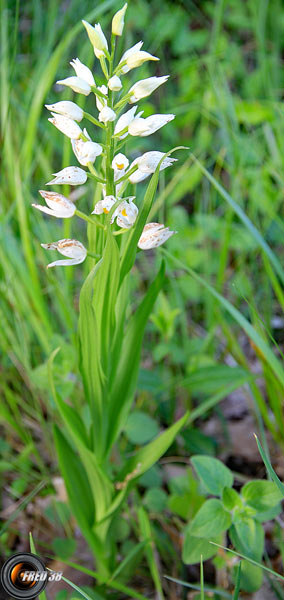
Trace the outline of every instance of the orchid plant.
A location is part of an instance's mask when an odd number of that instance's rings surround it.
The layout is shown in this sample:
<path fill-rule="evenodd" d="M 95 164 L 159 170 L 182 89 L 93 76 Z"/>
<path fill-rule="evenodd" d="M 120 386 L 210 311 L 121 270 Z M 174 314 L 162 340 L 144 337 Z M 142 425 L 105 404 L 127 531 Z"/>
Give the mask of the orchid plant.
<path fill-rule="evenodd" d="M 52 392 L 66 432 L 55 426 L 54 433 L 60 468 L 64 477 L 71 507 L 83 533 L 94 553 L 98 570 L 105 574 L 111 573 L 116 559 L 115 541 L 111 533 L 111 525 L 136 479 L 154 464 L 171 444 L 186 420 L 186 415 L 129 458 L 113 458 L 113 449 L 123 430 L 134 399 L 144 332 L 147 321 L 165 278 L 165 267 L 162 263 L 159 271 L 137 309 L 131 315 L 130 298 L 130 276 L 137 252 L 158 247 L 176 233 L 160 223 L 146 223 L 157 187 L 160 170 L 170 167 L 175 160 L 170 155 L 156 150 L 144 153 L 130 161 L 121 151 L 130 136 L 149 136 L 174 118 L 173 114 L 157 114 L 144 118 L 135 103 L 146 97 L 167 81 L 168 77 L 152 77 L 138 81 L 126 91 L 125 75 L 147 61 L 157 61 L 158 58 L 141 49 L 142 41 L 135 44 L 115 63 L 117 37 L 122 35 L 127 4 L 113 16 L 110 48 L 100 25 L 83 22 L 106 81 L 105 85 L 97 86 L 92 71 L 77 58 L 70 62 L 76 75 L 56 82 L 86 96 L 94 95 L 98 114 L 94 117 L 72 101 L 61 101 L 47 106 L 52 115 L 49 121 L 70 139 L 75 157 L 81 166 L 69 166 L 54 174 L 54 178 L 47 185 L 62 185 L 81 186 L 89 178 L 95 182 L 95 201 L 89 215 L 78 210 L 74 202 L 56 191 L 39 191 L 46 204 L 32 204 L 37 209 L 56 218 L 71 218 L 76 215 L 88 222 L 88 251 L 82 242 L 75 239 L 63 239 L 42 245 L 46 250 L 58 252 L 67 258 L 51 262 L 47 267 L 77 265 L 89 257 L 93 265 L 81 289 L 79 323 L 79 362 L 84 388 L 85 405 L 81 412 L 65 402 L 55 388 L 52 376 L 52 365 L 56 352 L 49 359 L 49 369 Z M 151 179 L 140 207 L 129 187 L 147 179 L 151 175 Z M 96 126 L 105 138 L 101 141 L 93 141 L 85 127 L 82 131 L 79 124 L 84 118 Z M 133 105 L 123 113 L 127 104 Z"/>

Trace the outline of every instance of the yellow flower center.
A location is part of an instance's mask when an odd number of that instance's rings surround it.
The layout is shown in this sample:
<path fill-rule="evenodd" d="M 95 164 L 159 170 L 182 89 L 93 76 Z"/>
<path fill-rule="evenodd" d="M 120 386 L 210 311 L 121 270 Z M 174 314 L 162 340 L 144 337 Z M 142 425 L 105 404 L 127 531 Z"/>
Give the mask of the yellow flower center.
<path fill-rule="evenodd" d="M 121 170 L 125 167 L 124 166 L 122 163 L 118 164 L 117 162 L 116 167 L 117 165 L 117 169 Z"/>
<path fill-rule="evenodd" d="M 122 216 L 127 217 L 127 214 L 126 209 L 123 209 L 121 212 Z"/>
<path fill-rule="evenodd" d="M 103 212 L 106 214 L 110 213 L 109 212 L 106 208 L 103 208 Z"/>

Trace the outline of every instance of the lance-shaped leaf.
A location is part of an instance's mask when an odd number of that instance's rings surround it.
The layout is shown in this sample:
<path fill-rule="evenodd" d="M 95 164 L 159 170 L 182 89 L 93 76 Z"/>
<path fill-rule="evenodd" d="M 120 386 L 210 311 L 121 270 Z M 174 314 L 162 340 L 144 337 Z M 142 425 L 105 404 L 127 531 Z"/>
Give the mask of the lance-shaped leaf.
<path fill-rule="evenodd" d="M 116 370 L 112 375 L 112 381 L 110 395 L 109 418 L 109 427 L 108 434 L 107 451 L 109 451 L 124 425 L 133 400 L 138 374 L 141 350 L 145 327 L 150 314 L 159 292 L 164 282 L 165 274 L 165 267 L 163 262 L 156 278 L 149 288 L 148 291 L 140 305 L 131 318 L 126 331 L 121 351 L 121 357 Z"/>

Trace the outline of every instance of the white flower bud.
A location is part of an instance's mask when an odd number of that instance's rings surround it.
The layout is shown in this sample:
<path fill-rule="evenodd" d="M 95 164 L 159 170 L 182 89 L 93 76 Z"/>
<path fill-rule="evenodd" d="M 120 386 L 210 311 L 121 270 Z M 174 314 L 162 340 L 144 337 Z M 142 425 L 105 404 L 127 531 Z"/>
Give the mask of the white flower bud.
<path fill-rule="evenodd" d="M 137 106 L 134 106 L 130 109 L 119 118 L 115 126 L 114 133 L 116 136 L 120 132 L 127 128 L 132 121 L 135 117 L 135 113 L 137 109 Z M 123 139 L 127 136 L 127 132 L 125 133 L 119 137 L 119 139 Z M 138 113 L 141 114 L 143 113 Z"/>
<path fill-rule="evenodd" d="M 105 213 L 103 214 L 108 214 L 115 203 L 116 199 L 113 195 L 109 195 L 104 197 L 101 201 L 97 202 L 94 209 L 91 214 L 94 214 L 99 215 Z"/>
<path fill-rule="evenodd" d="M 119 63 L 120 66 L 123 62 L 127 61 L 128 58 L 134 54 L 140 51 L 143 44 L 143 41 L 141 41 L 137 43 L 132 47 L 126 51 L 124 53 Z M 122 68 L 121 66 L 121 71 L 124 75 L 126 73 L 130 70 L 126 63 Z"/>
<path fill-rule="evenodd" d="M 95 86 L 95 81 L 91 70 L 85 65 L 77 58 L 71 61 L 70 64 L 74 69 L 76 73 L 77 76 L 85 81 L 91 86 Z"/>
<path fill-rule="evenodd" d="M 168 80 L 169 76 L 164 76 L 160 77 L 151 77 L 137 82 L 130 88 L 129 93 L 133 93 L 129 101 L 131 103 L 133 103 L 140 99 L 148 96 L 161 85 Z"/>
<path fill-rule="evenodd" d="M 85 259 L 87 255 L 87 251 L 83 244 L 77 240 L 73 239 L 63 239 L 56 242 L 51 243 L 47 244 L 40 244 L 44 249 L 51 250 L 57 250 L 61 254 L 69 258 L 69 260 L 61 260 L 55 261 L 47 265 L 47 269 L 56 266 L 67 266 L 74 265 L 82 263 Z"/>
<path fill-rule="evenodd" d="M 126 61 L 126 65 L 128 68 L 128 70 L 141 66 L 144 62 L 149 61 L 157 61 L 160 59 L 159 58 L 152 55 L 147 52 L 143 51 L 139 51 L 134 53 L 127 57 Z"/>
<path fill-rule="evenodd" d="M 87 180 L 87 175 L 85 171 L 78 167 L 74 166 L 70 166 L 63 169 L 57 173 L 54 173 L 55 178 L 45 185 L 63 184 L 76 185 L 80 185 L 84 184 Z"/>
<path fill-rule="evenodd" d="M 117 36 L 121 36 L 123 31 L 124 25 L 124 19 L 125 13 L 127 9 L 127 4 L 126 2 L 122 9 L 119 10 L 114 16 L 112 20 L 112 33 Z"/>
<path fill-rule="evenodd" d="M 51 113 L 54 117 L 47 120 L 52 123 L 55 127 L 65 135 L 71 139 L 77 139 L 81 136 L 82 131 L 78 124 L 73 120 L 63 116 L 55 113 Z"/>
<path fill-rule="evenodd" d="M 128 128 L 128 133 L 133 136 L 137 136 L 144 137 L 152 134 L 169 122 L 175 118 L 175 115 L 171 114 L 155 114 L 145 119 L 141 118 L 135 118 L 130 124 Z"/>
<path fill-rule="evenodd" d="M 96 95 L 96 105 L 99 111 L 100 112 L 107 104 L 107 100 L 98 95 Z M 109 94 L 108 93 L 108 88 L 104 85 L 103 85 L 96 88 L 100 91 L 105 95 Z"/>
<path fill-rule="evenodd" d="M 105 106 L 101 111 L 99 114 L 99 121 L 104 123 L 105 124 L 108 122 L 114 121 L 116 117 L 116 113 L 110 108 L 111 107 Z"/>
<path fill-rule="evenodd" d="M 108 44 L 104 34 L 101 28 L 100 24 L 96 24 L 94 27 L 87 22 L 83 20 L 81 21 L 85 27 L 91 43 L 93 46 L 96 57 L 100 59 L 105 56 L 105 51 L 108 51 Z"/>
<path fill-rule="evenodd" d="M 109 89 L 113 91 L 118 91 L 122 88 L 122 84 L 120 78 L 116 75 L 115 75 L 109 79 L 108 84 Z"/>
<path fill-rule="evenodd" d="M 65 86 L 70 87 L 74 92 L 81 93 L 86 96 L 90 95 L 91 90 L 91 86 L 84 80 L 78 77 L 74 76 L 67 78 L 63 80 L 59 80 L 55 83 Z"/>
<path fill-rule="evenodd" d="M 44 106 L 49 110 L 59 114 L 63 116 L 80 122 L 83 118 L 84 112 L 78 105 L 73 102 L 69 101 L 61 101 L 54 104 Z"/>
<path fill-rule="evenodd" d="M 102 146 L 92 141 L 84 141 L 80 139 L 76 140 L 71 140 L 72 148 L 75 155 L 78 161 L 81 165 L 86 166 L 90 163 L 94 163 L 96 157 L 102 153 Z"/>
<path fill-rule="evenodd" d="M 146 250 L 150 249 L 155 248 L 161 245 L 170 238 L 174 234 L 178 232 L 169 230 L 169 228 L 164 228 L 164 224 L 154 223 L 148 223 L 144 228 L 141 236 L 138 243 L 138 247 L 141 249 Z"/>
<path fill-rule="evenodd" d="M 32 206 L 45 213 L 52 216 L 59 218 L 69 218 L 73 216 L 76 209 L 75 205 L 71 201 L 61 194 L 54 192 L 40 190 L 39 192 L 41 196 L 46 200 L 47 207 L 40 205 L 36 204 L 32 204 Z"/>

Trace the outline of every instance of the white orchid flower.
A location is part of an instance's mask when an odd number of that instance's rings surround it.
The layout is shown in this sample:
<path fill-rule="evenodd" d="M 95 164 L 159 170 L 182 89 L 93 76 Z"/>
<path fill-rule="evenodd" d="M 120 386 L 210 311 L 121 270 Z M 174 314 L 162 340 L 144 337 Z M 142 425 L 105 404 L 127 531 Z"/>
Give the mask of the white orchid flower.
<path fill-rule="evenodd" d="M 101 201 L 97 202 L 94 209 L 91 214 L 95 214 L 97 215 L 104 214 L 108 214 L 115 203 L 116 202 L 116 198 L 112 195 L 107 195 Z M 113 223 L 114 218 L 114 214 L 112 220 Z"/>
<path fill-rule="evenodd" d="M 107 100 L 97 95 L 96 96 L 96 105 L 99 111 L 100 112 L 107 104 Z M 108 88 L 104 85 L 103 85 L 96 88 L 100 91 L 105 95 L 109 94 L 108 93 Z"/>
<path fill-rule="evenodd" d="M 132 136 L 137 136 L 144 137 L 152 134 L 175 118 L 175 115 L 171 114 L 155 114 L 146 118 L 136 118 L 129 124 L 128 129 L 128 133 Z"/>
<path fill-rule="evenodd" d="M 63 80 L 59 80 L 55 83 L 68 87 L 70 87 L 74 92 L 81 93 L 86 96 L 90 95 L 91 90 L 91 86 L 85 80 L 75 76 L 71 76 Z"/>
<path fill-rule="evenodd" d="M 112 20 L 112 34 L 116 35 L 117 36 L 121 36 L 123 31 L 124 25 L 124 18 L 127 7 L 127 3 L 126 2 L 122 9 L 119 10 L 114 16 Z"/>
<path fill-rule="evenodd" d="M 83 244 L 79 241 L 74 239 L 63 239 L 58 241 L 47 244 L 40 244 L 44 249 L 51 250 L 57 250 L 61 254 L 69 258 L 69 260 L 58 260 L 51 263 L 47 265 L 47 269 L 56 266 L 69 266 L 78 264 L 82 263 L 85 259 L 87 255 L 87 251 Z"/>
<path fill-rule="evenodd" d="M 114 135 L 118 135 L 121 131 L 125 130 L 133 120 L 134 118 L 138 118 L 143 114 L 143 111 L 139 112 L 136 117 L 135 117 L 135 113 L 137 109 L 137 106 L 134 106 L 130 109 L 119 118 L 115 126 L 114 133 Z M 128 134 L 127 132 L 120 136 L 119 135 L 119 139 L 124 139 Z"/>
<path fill-rule="evenodd" d="M 125 155 L 121 153 L 118 153 L 114 158 L 112 162 L 112 167 L 114 170 L 114 171 L 119 173 L 119 175 L 126 170 L 129 164 L 129 161 Z"/>
<path fill-rule="evenodd" d="M 159 61 L 159 58 L 154 56 L 147 52 L 139 50 L 126 58 L 126 66 L 128 67 L 128 71 L 134 68 L 141 66 L 144 62 L 149 61 Z"/>
<path fill-rule="evenodd" d="M 120 65 L 126 61 L 127 61 L 128 58 L 134 54 L 140 51 L 143 44 L 143 41 L 141 41 L 135 44 L 135 45 L 126 51 L 124 53 L 119 63 L 119 65 Z M 121 68 L 121 72 L 124 74 L 128 72 L 130 70 L 126 63 L 125 66 L 124 64 Z"/>
<path fill-rule="evenodd" d="M 78 105 L 73 102 L 69 101 L 60 101 L 50 105 L 44 105 L 48 110 L 79 122 L 83 119 L 84 112 Z"/>
<path fill-rule="evenodd" d="M 173 234 L 177 233 L 176 231 L 172 231 L 167 227 L 165 228 L 163 224 L 155 223 L 148 223 L 144 228 L 141 236 L 138 243 L 138 247 L 143 250 L 147 250 L 158 247 L 168 240 Z"/>
<path fill-rule="evenodd" d="M 74 138 L 71 142 L 73 151 L 78 161 L 81 165 L 86 166 L 90 163 L 94 163 L 97 157 L 101 154 L 103 149 L 101 145 L 92 141 L 84 141 L 80 139 L 76 140 Z"/>
<path fill-rule="evenodd" d="M 55 217 L 60 218 L 69 218 L 73 216 L 75 212 L 76 208 L 74 204 L 68 199 L 64 196 L 55 192 L 51 192 L 42 190 L 39 190 L 39 194 L 43 197 L 46 202 L 47 206 L 43 206 L 38 204 L 32 204 L 32 206 L 36 208 L 42 212 Z"/>
<path fill-rule="evenodd" d="M 56 177 L 45 185 L 63 184 L 76 185 L 80 185 L 84 184 L 87 180 L 87 175 L 85 171 L 78 167 L 74 166 L 70 166 L 63 169 L 57 173 L 52 174 Z"/>
<path fill-rule="evenodd" d="M 91 87 L 95 85 L 95 81 L 91 70 L 78 59 L 80 58 L 76 58 L 71 61 L 70 64 L 74 69 L 78 78 L 85 80 Z"/>
<path fill-rule="evenodd" d="M 109 122 L 114 121 L 116 117 L 116 113 L 109 107 L 108 106 L 104 106 L 102 110 L 100 111 L 99 116 L 99 121 L 104 123 L 105 124 Z"/>
<path fill-rule="evenodd" d="M 119 206 L 116 212 L 116 222 L 119 227 L 129 229 L 135 222 L 139 211 L 137 207 L 133 201 L 134 197 L 128 200 L 130 201 L 124 200 Z"/>
<path fill-rule="evenodd" d="M 136 102 L 138 100 L 148 96 L 161 85 L 168 80 L 169 76 L 156 77 L 154 76 L 137 82 L 130 88 L 129 93 L 132 93 L 129 102 L 132 103 Z"/>
<path fill-rule="evenodd" d="M 108 45 L 107 40 L 101 28 L 100 24 L 96 24 L 94 27 L 86 21 L 82 20 L 82 22 L 86 29 L 89 38 L 94 50 L 95 56 L 100 59 L 105 56 L 105 51 L 108 51 Z"/>
<path fill-rule="evenodd" d="M 115 75 L 109 79 L 108 84 L 109 89 L 113 91 L 119 91 L 122 87 L 122 83 L 120 79 L 117 75 Z"/>
<path fill-rule="evenodd" d="M 58 130 L 71 139 L 77 139 L 81 136 L 82 131 L 79 125 L 73 120 L 67 117 L 62 116 L 52 112 L 53 117 L 47 120 L 52 123 Z"/>
<path fill-rule="evenodd" d="M 130 166 L 130 170 L 135 165 L 139 166 L 137 170 L 129 176 L 130 183 L 135 184 L 142 181 L 155 171 L 161 159 L 164 155 L 164 153 L 157 151 L 150 151 L 135 159 Z M 173 164 L 177 159 L 167 157 L 161 162 L 160 170 L 162 170 Z"/>

